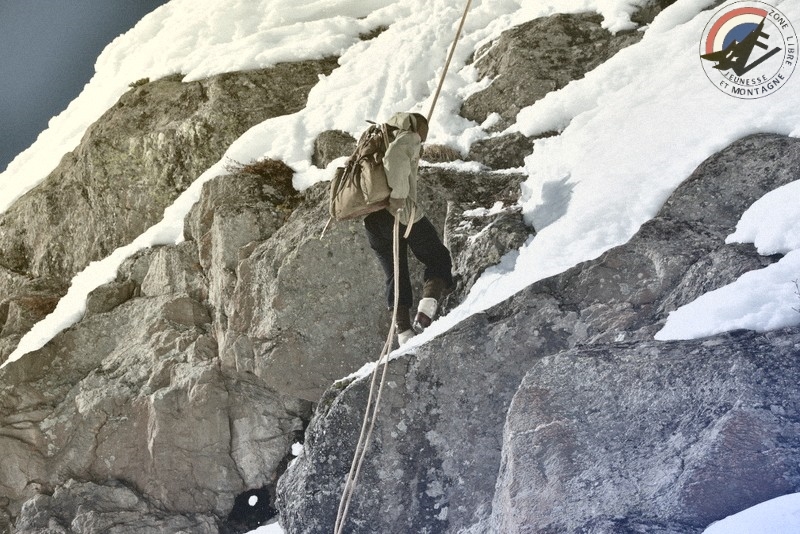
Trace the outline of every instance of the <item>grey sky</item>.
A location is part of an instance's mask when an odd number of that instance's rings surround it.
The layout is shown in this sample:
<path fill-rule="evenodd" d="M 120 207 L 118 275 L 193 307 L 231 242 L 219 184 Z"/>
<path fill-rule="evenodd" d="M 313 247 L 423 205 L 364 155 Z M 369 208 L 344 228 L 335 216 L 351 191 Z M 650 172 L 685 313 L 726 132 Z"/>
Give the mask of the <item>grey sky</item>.
<path fill-rule="evenodd" d="M 137 20 L 168 0 L 0 0 L 0 172 L 6 169 L 9 162 L 20 152 L 30 146 L 52 117 L 59 114 L 82 90 L 93 74 L 95 60 L 105 46 L 118 36 L 134 26 Z"/>

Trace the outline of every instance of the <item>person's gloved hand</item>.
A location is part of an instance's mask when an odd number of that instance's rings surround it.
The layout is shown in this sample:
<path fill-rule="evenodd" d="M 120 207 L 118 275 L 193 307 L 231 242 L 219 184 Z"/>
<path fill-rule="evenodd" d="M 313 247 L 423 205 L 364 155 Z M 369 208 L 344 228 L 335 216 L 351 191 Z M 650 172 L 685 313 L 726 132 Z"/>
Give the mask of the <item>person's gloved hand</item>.
<path fill-rule="evenodd" d="M 388 210 L 393 214 L 391 215 L 396 215 L 399 210 L 405 208 L 406 198 L 398 198 L 390 197 Z"/>

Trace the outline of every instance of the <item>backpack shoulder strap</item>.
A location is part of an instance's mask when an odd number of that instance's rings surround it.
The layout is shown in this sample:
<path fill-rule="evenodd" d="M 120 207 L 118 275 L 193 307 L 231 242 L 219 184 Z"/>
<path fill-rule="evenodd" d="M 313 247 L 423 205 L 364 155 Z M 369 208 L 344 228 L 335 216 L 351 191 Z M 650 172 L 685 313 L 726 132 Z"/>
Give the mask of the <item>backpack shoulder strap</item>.
<path fill-rule="evenodd" d="M 389 134 L 389 127 L 386 123 L 382 123 L 384 124 L 381 124 L 381 131 L 383 135 L 384 143 L 387 150 L 391 141 Z"/>

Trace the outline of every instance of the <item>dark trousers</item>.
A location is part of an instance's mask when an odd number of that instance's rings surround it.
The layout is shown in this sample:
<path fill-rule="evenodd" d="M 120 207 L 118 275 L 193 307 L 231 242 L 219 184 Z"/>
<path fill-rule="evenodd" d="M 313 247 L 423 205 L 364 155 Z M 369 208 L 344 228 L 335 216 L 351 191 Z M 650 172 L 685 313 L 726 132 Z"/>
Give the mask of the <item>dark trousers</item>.
<path fill-rule="evenodd" d="M 411 233 L 407 239 L 403 238 L 406 229 L 405 225 L 400 224 L 399 263 L 400 278 L 399 283 L 399 305 L 411 308 L 413 304 L 413 295 L 410 278 L 407 253 L 409 247 L 418 260 L 425 266 L 424 280 L 439 278 L 445 281 L 447 287 L 453 286 L 452 263 L 448 249 L 443 245 L 434 227 L 426 216 L 412 225 Z M 385 273 L 387 302 L 390 309 L 394 306 L 393 228 L 394 227 L 394 216 L 386 210 L 381 210 L 366 216 L 364 222 L 369 243 L 376 255 Z"/>

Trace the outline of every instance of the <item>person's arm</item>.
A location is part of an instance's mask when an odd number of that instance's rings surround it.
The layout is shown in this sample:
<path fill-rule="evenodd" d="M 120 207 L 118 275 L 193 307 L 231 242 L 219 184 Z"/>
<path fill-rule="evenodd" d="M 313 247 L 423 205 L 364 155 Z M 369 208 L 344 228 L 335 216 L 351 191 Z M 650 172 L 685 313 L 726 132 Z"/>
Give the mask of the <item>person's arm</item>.
<path fill-rule="evenodd" d="M 413 170 L 412 166 L 415 162 L 421 145 L 420 137 L 416 133 L 405 131 L 400 131 L 395 139 L 389 146 L 384 156 L 383 161 L 388 183 L 391 189 L 391 197 L 397 199 L 406 199 L 409 193 L 409 180 Z"/>

